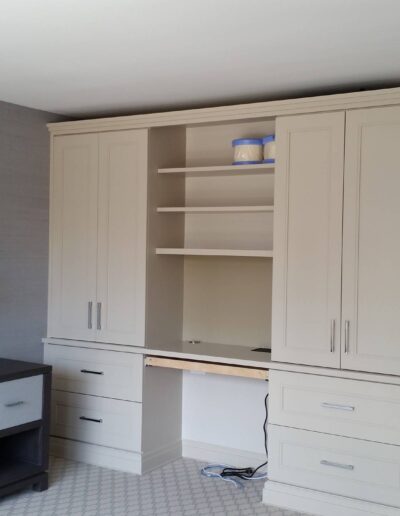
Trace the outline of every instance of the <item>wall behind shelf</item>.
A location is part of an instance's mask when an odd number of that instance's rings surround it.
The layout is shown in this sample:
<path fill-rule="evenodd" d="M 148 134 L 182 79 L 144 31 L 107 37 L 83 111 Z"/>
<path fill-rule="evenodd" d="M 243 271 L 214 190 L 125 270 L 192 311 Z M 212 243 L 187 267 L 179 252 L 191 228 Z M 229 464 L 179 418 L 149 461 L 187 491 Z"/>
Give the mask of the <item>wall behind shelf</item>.
<path fill-rule="evenodd" d="M 49 136 L 46 126 L 47 122 L 61 121 L 63 118 L 57 115 L 2 102 L 0 102 L 0 288 L 0 357 L 37 361 L 42 361 L 42 346 L 41 339 L 45 334 L 47 315 L 48 237 L 49 154 Z"/>

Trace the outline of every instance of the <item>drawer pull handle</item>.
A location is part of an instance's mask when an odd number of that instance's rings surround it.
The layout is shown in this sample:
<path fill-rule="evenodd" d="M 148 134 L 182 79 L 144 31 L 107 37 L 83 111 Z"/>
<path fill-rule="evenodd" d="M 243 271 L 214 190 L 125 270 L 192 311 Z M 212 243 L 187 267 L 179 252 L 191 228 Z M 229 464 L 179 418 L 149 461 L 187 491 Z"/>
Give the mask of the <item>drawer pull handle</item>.
<path fill-rule="evenodd" d="M 92 319 L 93 301 L 89 301 L 88 304 L 88 329 L 92 329 L 93 328 Z"/>
<path fill-rule="evenodd" d="M 5 406 L 5 407 L 10 408 L 23 405 L 24 403 L 25 405 L 25 401 L 17 401 L 15 402 L 6 403 Z"/>
<path fill-rule="evenodd" d="M 103 421 L 102 419 L 98 419 L 86 417 L 81 415 L 79 419 L 85 421 L 93 422 L 98 423 L 102 423 Z"/>
<path fill-rule="evenodd" d="M 349 353 L 349 348 L 350 330 L 350 322 L 351 321 L 347 320 L 345 322 L 345 342 L 344 353 L 347 354 Z"/>
<path fill-rule="evenodd" d="M 102 304 L 103 303 L 99 302 L 97 304 L 97 330 L 101 330 L 102 328 L 101 318 L 102 316 Z"/>
<path fill-rule="evenodd" d="M 325 466 L 334 467 L 342 469 L 351 471 L 354 470 L 354 466 L 350 464 L 348 464 L 338 463 L 326 460 L 322 460 L 321 459 L 320 464 Z"/>
<path fill-rule="evenodd" d="M 331 320 L 330 339 L 330 352 L 333 353 L 335 352 L 335 336 L 336 324 L 336 320 L 334 319 Z"/>
<path fill-rule="evenodd" d="M 84 369 L 80 370 L 81 373 L 88 374 L 100 375 L 104 375 L 104 372 L 102 371 L 97 371 L 91 370 Z"/>
<path fill-rule="evenodd" d="M 356 409 L 355 408 L 354 406 L 338 404 L 326 402 L 322 402 L 321 405 L 321 407 L 331 409 L 347 411 L 352 412 Z"/>

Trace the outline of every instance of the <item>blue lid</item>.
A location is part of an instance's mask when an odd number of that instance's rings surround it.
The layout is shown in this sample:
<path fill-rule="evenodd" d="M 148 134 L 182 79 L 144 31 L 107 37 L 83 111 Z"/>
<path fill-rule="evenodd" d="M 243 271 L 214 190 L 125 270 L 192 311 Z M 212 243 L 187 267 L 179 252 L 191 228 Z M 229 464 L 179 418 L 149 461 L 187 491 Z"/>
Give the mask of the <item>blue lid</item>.
<path fill-rule="evenodd" d="M 232 140 L 232 146 L 234 147 L 238 145 L 262 145 L 262 139 L 258 138 L 238 138 L 240 139 L 236 139 Z"/>
<path fill-rule="evenodd" d="M 261 161 L 236 161 L 232 163 L 234 164 L 232 165 L 245 165 L 260 164 L 263 162 Z"/>
<path fill-rule="evenodd" d="M 275 141 L 275 134 L 271 135 L 269 135 L 262 138 L 262 143 L 264 144 L 270 142 Z"/>
<path fill-rule="evenodd" d="M 261 162 L 264 163 L 275 163 L 275 159 L 271 158 L 267 158 L 269 159 L 265 159 Z"/>

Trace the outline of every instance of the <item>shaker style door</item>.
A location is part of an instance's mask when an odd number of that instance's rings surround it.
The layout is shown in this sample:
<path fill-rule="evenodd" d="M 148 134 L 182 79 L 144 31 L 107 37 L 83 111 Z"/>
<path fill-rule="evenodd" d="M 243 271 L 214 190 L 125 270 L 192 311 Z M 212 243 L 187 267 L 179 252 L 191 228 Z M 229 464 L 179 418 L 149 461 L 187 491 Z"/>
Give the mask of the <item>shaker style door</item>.
<path fill-rule="evenodd" d="M 344 186 L 343 302 L 342 327 L 342 368 L 390 374 L 400 374 L 400 335 L 399 331 L 400 311 L 400 107 L 390 107 L 355 110 L 347 112 L 345 173 Z"/>
<path fill-rule="evenodd" d="M 341 269 L 344 132 L 345 116 L 344 112 L 293 116 L 278 118 L 276 126 L 277 162 L 275 177 L 274 244 L 272 330 L 272 360 L 277 361 L 340 368 Z"/>
<path fill-rule="evenodd" d="M 96 341 L 138 346 L 144 346 L 145 318 L 146 237 L 147 197 L 147 150 L 148 130 L 132 130 L 105 133 L 99 134 L 99 197 L 98 258 L 96 318 Z"/>
<path fill-rule="evenodd" d="M 71 136 L 55 136 L 53 142 L 53 159 L 51 179 L 50 212 L 50 271 L 48 337 L 54 337 L 87 340 L 94 340 L 95 336 L 94 308 L 96 303 L 97 191 L 98 156 L 97 135 L 73 135 Z"/>

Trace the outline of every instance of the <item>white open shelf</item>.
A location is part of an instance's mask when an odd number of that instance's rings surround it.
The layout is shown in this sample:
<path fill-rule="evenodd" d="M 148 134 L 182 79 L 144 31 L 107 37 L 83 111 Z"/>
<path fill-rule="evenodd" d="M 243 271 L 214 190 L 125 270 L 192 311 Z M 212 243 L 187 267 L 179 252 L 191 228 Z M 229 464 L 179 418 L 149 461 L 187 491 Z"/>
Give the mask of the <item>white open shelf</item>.
<path fill-rule="evenodd" d="M 273 212 L 274 208 L 272 205 L 260 205 L 258 206 L 225 206 L 203 207 L 205 206 L 197 207 L 158 207 L 156 212 L 165 213 L 233 213 L 240 212 L 244 213 L 263 212 Z"/>
<path fill-rule="evenodd" d="M 252 250 L 230 249 L 206 249 L 202 248 L 198 249 L 194 248 L 156 248 L 156 254 L 161 255 L 171 255 L 204 256 L 221 256 L 244 257 L 269 258 L 273 257 L 273 250 Z"/>
<path fill-rule="evenodd" d="M 251 174 L 274 173 L 275 163 L 261 163 L 263 164 L 243 165 L 234 165 L 212 166 L 183 167 L 175 168 L 159 168 L 157 173 L 164 174 L 183 174 L 199 176 L 233 174 Z"/>

